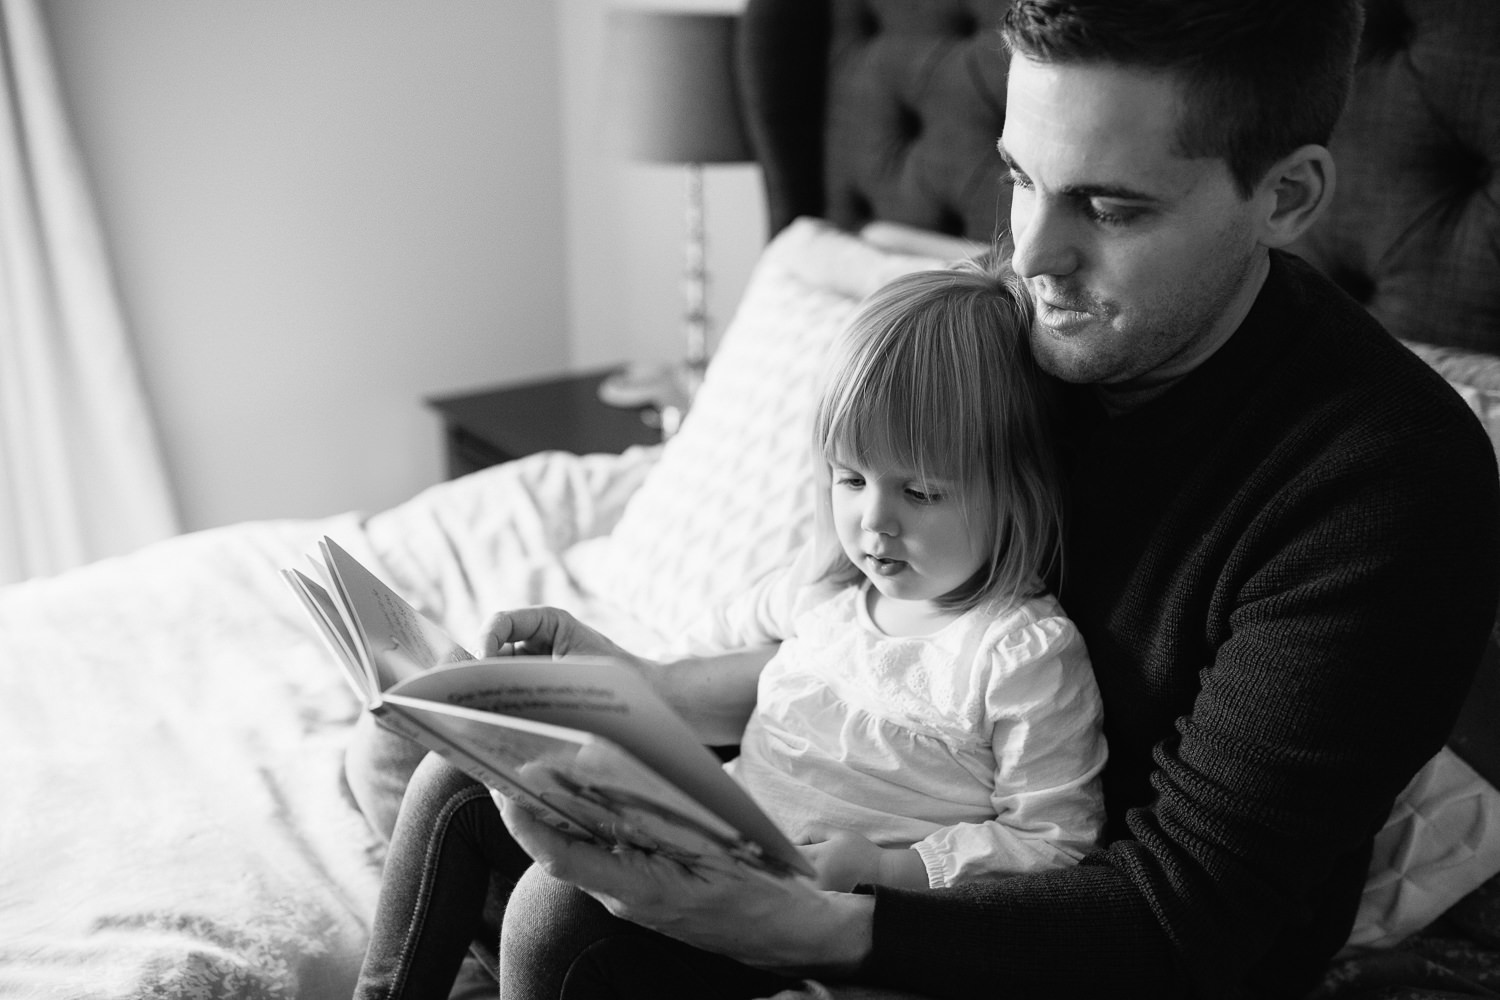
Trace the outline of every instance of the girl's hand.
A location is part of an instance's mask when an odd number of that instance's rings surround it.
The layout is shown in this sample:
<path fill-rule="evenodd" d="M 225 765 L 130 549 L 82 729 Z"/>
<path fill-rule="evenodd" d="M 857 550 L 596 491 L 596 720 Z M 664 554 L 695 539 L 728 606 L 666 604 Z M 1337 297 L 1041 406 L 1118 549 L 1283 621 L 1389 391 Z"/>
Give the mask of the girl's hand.
<path fill-rule="evenodd" d="M 496 613 L 487 622 L 479 646 L 483 657 L 522 655 L 549 655 L 554 658 L 582 655 L 609 657 L 633 667 L 695 730 L 702 741 L 710 745 L 726 745 L 739 742 L 755 702 L 758 679 L 762 668 L 775 652 L 775 645 L 740 649 L 704 658 L 687 658 L 662 663 L 634 655 L 564 611 L 553 607 L 532 607 Z"/>
<path fill-rule="evenodd" d="M 532 607 L 496 613 L 487 621 L 480 645 L 482 657 L 521 655 L 551 655 L 554 659 L 570 655 L 595 655 L 620 659 L 640 667 L 641 661 L 595 630 L 581 623 L 568 612 L 553 607 Z"/>
<path fill-rule="evenodd" d="M 925 865 L 916 851 L 906 848 L 882 848 L 861 835 L 847 830 L 831 828 L 815 832 L 805 839 L 800 850 L 817 871 L 816 884 L 824 889 L 849 893 L 859 883 L 872 883 L 905 888 L 927 888 L 929 883 Z"/>

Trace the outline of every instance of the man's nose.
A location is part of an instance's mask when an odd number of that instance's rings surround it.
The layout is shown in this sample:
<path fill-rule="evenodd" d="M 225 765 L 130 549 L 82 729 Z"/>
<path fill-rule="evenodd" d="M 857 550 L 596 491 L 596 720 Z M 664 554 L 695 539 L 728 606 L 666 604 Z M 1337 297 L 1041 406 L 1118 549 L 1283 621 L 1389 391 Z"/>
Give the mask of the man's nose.
<path fill-rule="evenodd" d="M 1079 266 L 1080 255 L 1071 220 L 1065 211 L 1032 194 L 1024 208 L 1019 206 L 1012 212 L 1012 226 L 1014 238 L 1013 269 L 1022 278 L 1066 275 L 1074 272 Z"/>

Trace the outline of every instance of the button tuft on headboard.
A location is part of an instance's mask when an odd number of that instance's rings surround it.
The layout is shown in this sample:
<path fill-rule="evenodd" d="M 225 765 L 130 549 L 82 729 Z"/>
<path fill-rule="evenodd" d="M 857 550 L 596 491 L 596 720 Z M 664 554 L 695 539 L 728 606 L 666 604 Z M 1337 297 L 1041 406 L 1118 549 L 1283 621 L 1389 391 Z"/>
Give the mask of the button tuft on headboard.
<path fill-rule="evenodd" d="M 1358 58 L 1361 63 L 1389 60 L 1410 46 L 1416 33 L 1416 23 L 1405 6 L 1403 0 L 1368 0 L 1366 7 L 1366 21 Z"/>
<path fill-rule="evenodd" d="M 1466 197 L 1484 192 L 1491 184 L 1495 177 L 1494 164 L 1486 155 L 1473 147 L 1459 145 L 1448 152 L 1445 157 L 1459 193 Z"/>
<path fill-rule="evenodd" d="M 895 114 L 895 127 L 897 136 L 905 143 L 910 144 L 920 137 L 924 129 L 923 119 L 921 113 L 909 105 L 903 103 L 897 106 Z"/>
<path fill-rule="evenodd" d="M 949 27 L 953 34 L 963 39 L 972 38 L 979 30 L 979 19 L 972 11 L 965 9 L 954 11 Z"/>
<path fill-rule="evenodd" d="M 965 236 L 966 221 L 963 213 L 952 206 L 946 205 L 940 209 L 935 226 L 937 231 L 950 236 Z"/>
<path fill-rule="evenodd" d="M 847 211 L 845 215 L 850 221 L 850 229 L 857 229 L 875 218 L 874 208 L 869 198 L 857 191 L 848 192 L 846 197 Z"/>
<path fill-rule="evenodd" d="M 1373 301 L 1376 289 L 1375 283 L 1371 276 L 1363 271 L 1355 269 L 1342 263 L 1330 264 L 1327 270 L 1329 277 L 1353 299 L 1363 305 L 1368 306 Z"/>

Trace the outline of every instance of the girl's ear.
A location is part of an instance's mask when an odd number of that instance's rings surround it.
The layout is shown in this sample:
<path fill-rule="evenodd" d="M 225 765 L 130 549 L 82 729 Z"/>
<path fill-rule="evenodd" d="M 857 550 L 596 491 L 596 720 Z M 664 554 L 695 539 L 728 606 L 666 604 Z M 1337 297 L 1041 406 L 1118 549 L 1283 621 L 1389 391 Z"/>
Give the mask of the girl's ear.
<path fill-rule="evenodd" d="M 1262 246 L 1283 247 L 1300 237 L 1326 210 L 1334 191 L 1336 173 L 1331 153 L 1322 145 L 1310 144 L 1299 148 L 1273 165 L 1262 179 L 1254 196 L 1264 204 L 1264 212 L 1260 217 Z"/>

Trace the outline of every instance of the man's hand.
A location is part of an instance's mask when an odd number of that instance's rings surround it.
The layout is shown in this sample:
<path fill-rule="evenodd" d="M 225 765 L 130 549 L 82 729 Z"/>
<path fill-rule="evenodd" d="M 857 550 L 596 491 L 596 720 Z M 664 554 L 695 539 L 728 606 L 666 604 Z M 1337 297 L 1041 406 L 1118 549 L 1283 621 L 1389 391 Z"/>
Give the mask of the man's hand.
<path fill-rule="evenodd" d="M 611 913 L 701 948 L 755 966 L 793 975 L 841 976 L 853 972 L 872 946 L 873 897 L 819 891 L 804 879 L 777 878 L 735 866 L 712 872 L 690 872 L 660 856 L 634 851 L 613 852 L 560 834 L 496 793 L 495 798 L 510 833 L 550 876 L 573 883 L 601 902 Z"/>
<path fill-rule="evenodd" d="M 927 888 L 929 883 L 925 865 L 917 851 L 906 848 L 883 848 L 853 831 L 831 828 L 818 831 L 800 841 L 800 850 L 817 871 L 816 884 L 823 889 L 848 892 L 860 883 L 872 883 L 905 888 Z"/>

